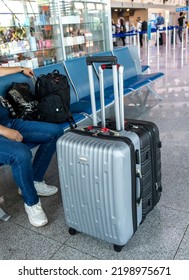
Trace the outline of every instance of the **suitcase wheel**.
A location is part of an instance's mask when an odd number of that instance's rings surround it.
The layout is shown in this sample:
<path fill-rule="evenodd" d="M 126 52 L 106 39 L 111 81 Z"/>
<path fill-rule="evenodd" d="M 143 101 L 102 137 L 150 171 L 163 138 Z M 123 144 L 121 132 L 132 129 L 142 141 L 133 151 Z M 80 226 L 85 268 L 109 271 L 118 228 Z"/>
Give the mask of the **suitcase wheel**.
<path fill-rule="evenodd" d="M 114 244 L 114 250 L 117 252 L 121 252 L 121 251 L 124 246 L 125 245 L 120 246 L 122 245 L 118 245 Z"/>
<path fill-rule="evenodd" d="M 78 232 L 73 228 L 69 228 L 69 231 L 70 235 L 74 235 Z"/>

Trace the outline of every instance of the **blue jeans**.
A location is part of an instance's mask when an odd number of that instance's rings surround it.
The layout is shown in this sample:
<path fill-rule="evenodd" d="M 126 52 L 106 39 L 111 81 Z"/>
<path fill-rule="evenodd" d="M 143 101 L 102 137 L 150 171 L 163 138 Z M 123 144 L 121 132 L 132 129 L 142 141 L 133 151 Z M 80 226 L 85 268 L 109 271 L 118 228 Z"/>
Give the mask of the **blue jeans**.
<path fill-rule="evenodd" d="M 60 124 L 52 124 L 43 122 L 29 121 L 25 121 L 21 119 L 9 119 L 9 122 L 5 126 L 19 131 L 23 137 L 23 142 L 17 142 L 6 138 L 0 135 L 0 163 L 6 164 L 11 166 L 14 178 L 17 185 L 18 185 L 22 192 L 23 199 L 26 204 L 30 206 L 34 205 L 38 203 L 39 199 L 34 186 L 34 181 L 42 181 L 45 173 L 48 167 L 50 162 L 53 155 L 56 150 L 56 142 L 59 137 L 63 134 L 63 130 Z M 32 164 L 32 154 L 30 149 L 39 145 Z"/>

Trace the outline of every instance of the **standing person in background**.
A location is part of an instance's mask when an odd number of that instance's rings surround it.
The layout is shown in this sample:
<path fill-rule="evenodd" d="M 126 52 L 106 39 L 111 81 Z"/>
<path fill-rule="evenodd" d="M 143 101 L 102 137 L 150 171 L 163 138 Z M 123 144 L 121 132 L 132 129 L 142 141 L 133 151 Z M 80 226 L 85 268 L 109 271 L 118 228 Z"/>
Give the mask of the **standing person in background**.
<path fill-rule="evenodd" d="M 184 26 L 184 20 L 185 18 L 183 12 L 180 12 L 178 20 L 178 34 L 180 42 L 182 43 L 182 34 Z"/>
<path fill-rule="evenodd" d="M 161 13 L 159 13 L 157 18 L 156 19 L 156 28 L 159 29 L 163 28 L 164 23 L 165 21 Z M 160 32 L 159 43 L 161 45 L 163 45 L 163 36 L 162 32 Z"/>
<path fill-rule="evenodd" d="M 147 32 L 148 26 L 148 24 L 146 20 L 145 19 L 142 23 L 142 30 L 143 32 Z"/>
<path fill-rule="evenodd" d="M 123 44 L 124 47 L 126 45 L 125 40 L 125 36 L 123 35 L 127 32 L 126 31 L 125 25 L 121 25 L 123 26 L 120 26 L 120 30 L 119 34 L 121 35 L 120 38 L 122 40 Z"/>
<path fill-rule="evenodd" d="M 137 24 L 136 28 L 138 32 L 141 32 L 142 30 L 142 22 L 140 17 L 137 17 L 137 18 L 136 22 L 137 20 Z M 143 45 L 143 34 L 140 33 L 139 36 L 140 43 L 140 47 L 144 46 Z"/>
<path fill-rule="evenodd" d="M 147 37 L 148 24 L 146 20 L 142 21 L 142 28 L 141 29 L 143 33 L 142 36 L 143 34 L 144 36 L 141 37 L 145 38 L 143 37 L 145 36 L 146 39 Z M 145 39 L 145 41 L 146 41 L 146 40 Z"/>

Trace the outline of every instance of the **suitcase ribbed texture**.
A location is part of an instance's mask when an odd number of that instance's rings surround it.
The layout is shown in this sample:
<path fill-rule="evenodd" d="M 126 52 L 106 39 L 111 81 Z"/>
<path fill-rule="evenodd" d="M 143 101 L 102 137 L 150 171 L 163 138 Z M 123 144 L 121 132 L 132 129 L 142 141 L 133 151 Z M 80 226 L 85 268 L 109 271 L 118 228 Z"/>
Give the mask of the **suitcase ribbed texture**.
<path fill-rule="evenodd" d="M 148 121 L 131 119 L 125 119 L 125 129 L 129 132 L 131 131 L 136 133 L 140 139 L 141 173 L 142 177 L 141 176 L 142 190 L 142 215 L 143 221 L 146 216 L 154 207 L 158 203 L 160 199 L 162 190 L 161 167 L 161 143 L 159 135 L 159 130 L 157 126 L 153 123 Z M 107 127 L 113 130 L 115 129 L 115 120 L 111 118 L 106 119 L 106 127 Z"/>
<path fill-rule="evenodd" d="M 77 134 L 77 138 L 73 132 L 68 132 L 58 140 L 57 147 L 60 179 L 63 203 L 67 224 L 71 227 L 77 230 L 118 245 L 124 245 L 133 234 L 132 195 L 131 184 L 131 166 L 130 151 L 129 147 L 124 142 L 118 141 L 106 140 L 88 136 L 84 137 Z"/>

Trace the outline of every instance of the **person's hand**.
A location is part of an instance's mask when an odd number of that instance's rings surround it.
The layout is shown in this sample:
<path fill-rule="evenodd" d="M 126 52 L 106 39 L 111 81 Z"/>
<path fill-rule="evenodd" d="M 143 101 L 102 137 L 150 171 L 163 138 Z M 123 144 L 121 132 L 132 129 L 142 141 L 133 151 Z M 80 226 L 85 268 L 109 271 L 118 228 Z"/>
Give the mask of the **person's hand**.
<path fill-rule="evenodd" d="M 32 69 L 27 67 L 23 67 L 23 74 L 28 75 L 26 76 L 33 77 L 34 75 L 34 73 Z"/>
<path fill-rule="evenodd" d="M 23 137 L 19 132 L 19 131 L 9 128 L 2 126 L 0 128 L 0 135 L 2 135 L 7 138 L 14 141 L 21 142 L 22 142 L 23 138 Z"/>

